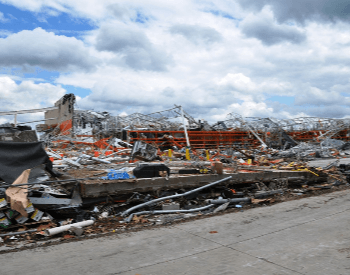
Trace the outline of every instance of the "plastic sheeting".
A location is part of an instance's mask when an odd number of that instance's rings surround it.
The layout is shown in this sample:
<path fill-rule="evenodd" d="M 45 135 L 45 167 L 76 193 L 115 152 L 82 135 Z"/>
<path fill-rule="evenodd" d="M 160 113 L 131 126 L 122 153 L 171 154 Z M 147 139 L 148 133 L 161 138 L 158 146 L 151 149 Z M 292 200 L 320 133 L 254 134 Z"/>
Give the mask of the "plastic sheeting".
<path fill-rule="evenodd" d="M 13 183 L 21 174 L 25 170 L 30 169 L 42 164 L 45 164 L 45 168 L 51 175 L 57 176 L 52 170 L 52 164 L 41 142 L 0 142 L 0 179 L 8 183 Z"/>

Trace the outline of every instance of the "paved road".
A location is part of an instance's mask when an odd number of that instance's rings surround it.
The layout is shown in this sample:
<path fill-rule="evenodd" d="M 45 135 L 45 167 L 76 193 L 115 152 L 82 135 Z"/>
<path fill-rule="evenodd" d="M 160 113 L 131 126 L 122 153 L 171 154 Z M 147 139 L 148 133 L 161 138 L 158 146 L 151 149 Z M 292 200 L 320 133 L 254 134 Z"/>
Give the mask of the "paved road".
<path fill-rule="evenodd" d="M 269 275 L 274 274 L 333 274 L 350 274 L 350 189 L 322 196 L 286 202 L 272 206 L 257 208 L 237 213 L 233 213 L 190 222 L 174 226 L 71 243 L 0 255 L 0 264 L 1 274 L 34 274 L 38 275 L 43 274 L 128 274 L 132 275 L 167 274 L 265 274 Z"/>

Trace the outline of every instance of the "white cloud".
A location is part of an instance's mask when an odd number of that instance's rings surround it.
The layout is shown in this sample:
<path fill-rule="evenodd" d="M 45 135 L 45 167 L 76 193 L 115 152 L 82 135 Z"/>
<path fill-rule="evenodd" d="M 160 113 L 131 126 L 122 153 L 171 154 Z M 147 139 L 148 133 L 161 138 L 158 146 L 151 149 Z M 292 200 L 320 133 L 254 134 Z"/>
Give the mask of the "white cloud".
<path fill-rule="evenodd" d="M 273 11 L 276 18 L 281 22 L 285 22 L 291 20 L 295 20 L 296 22 L 304 24 L 309 21 L 331 22 L 340 21 L 345 21 L 349 22 L 349 18 L 350 6 L 348 1 L 340 0 L 297 0 L 291 1 L 269 0 L 239 0 L 242 6 L 257 11 L 262 9 L 268 5 Z"/>
<path fill-rule="evenodd" d="M 66 12 L 72 17 L 83 17 L 94 22 L 94 29 L 78 39 L 38 29 L 18 32 L 0 40 L 0 64 L 9 68 L 35 66 L 59 72 L 56 83 L 91 89 L 91 94 L 78 100 L 79 107 L 109 111 L 115 114 L 139 112 L 148 113 L 164 109 L 180 104 L 195 117 L 211 120 L 224 119 L 227 113 L 236 112 L 246 116 L 272 116 L 282 118 L 326 112 L 339 116 L 346 113 L 345 105 L 349 103 L 348 95 L 343 95 L 349 91 L 350 55 L 350 38 L 347 21 L 326 24 L 321 20 L 304 20 L 302 25 L 288 20 L 279 20 L 278 3 L 272 0 L 258 3 L 255 8 L 242 9 L 237 5 L 238 1 L 156 1 L 131 1 L 93 0 L 87 1 L 45 0 L 1 1 L 52 17 L 61 12 Z M 266 100 L 275 96 L 287 96 L 295 99 L 295 104 L 285 105 Z M 271 2 L 270 8 L 260 3 Z M 310 18 L 314 18 L 315 13 L 311 11 Z M 331 111 L 333 105 L 339 112 Z M 16 87 L 22 84 L 9 84 Z M 290 6 L 296 8 L 291 1 Z"/>
<path fill-rule="evenodd" d="M 0 12 L 0 22 L 3 23 L 7 22 L 8 20 L 2 12 Z"/>
<path fill-rule="evenodd" d="M 250 15 L 246 17 L 240 25 L 244 34 L 248 37 L 253 37 L 258 39 L 264 44 L 269 46 L 281 43 L 286 42 L 297 44 L 302 43 L 306 38 L 306 36 L 302 30 L 302 29 L 292 25 L 284 24 L 279 24 L 274 20 L 272 12 L 268 8 L 264 8 L 259 14 Z"/>
<path fill-rule="evenodd" d="M 189 13 L 192 11 L 195 6 L 190 1 L 184 0 L 173 1 L 173 0 L 166 1 L 152 0 L 145 1 L 141 0 L 130 1 L 126 0 L 120 0 L 117 4 L 115 0 L 49 0 L 23 0 L 19 1 L 15 0 L 0 0 L 0 2 L 12 5 L 21 9 L 27 10 L 38 13 L 45 13 L 54 16 L 58 14 L 57 12 L 70 14 L 77 17 L 84 17 L 97 22 L 101 20 L 103 21 L 107 19 L 115 18 L 123 20 L 128 19 L 136 20 L 138 11 L 142 11 L 150 15 L 153 14 L 159 17 L 163 17 L 168 19 L 172 16 L 177 16 L 179 11 Z"/>
<path fill-rule="evenodd" d="M 96 49 L 100 51 L 105 51 L 115 53 L 116 57 L 113 61 L 118 60 L 119 65 L 125 65 L 137 70 L 144 70 L 164 71 L 172 61 L 171 57 L 167 55 L 167 53 L 152 43 L 144 32 L 131 25 L 127 25 L 119 22 L 115 22 L 112 24 L 105 24 L 100 28 L 96 37 Z"/>
<path fill-rule="evenodd" d="M 25 30 L 8 36 L 5 38 L 0 38 L 0 65 L 6 67 L 41 67 L 50 70 L 60 70 L 64 71 L 72 69 L 79 69 L 88 70 L 94 67 L 96 63 L 96 60 L 90 56 L 89 52 L 82 41 L 80 41 L 73 37 L 68 37 L 48 32 L 40 28 L 37 28 L 32 31 Z"/>
<path fill-rule="evenodd" d="M 64 95 L 66 91 L 61 86 L 57 86 L 47 83 L 39 83 L 37 84 L 32 81 L 23 81 L 17 84 L 12 78 L 5 76 L 0 76 L 0 92 L 1 111 L 10 111 L 35 109 L 54 106 L 54 104 L 58 99 Z M 43 113 L 35 113 L 33 114 L 19 115 L 18 118 L 19 122 L 31 121 L 43 118 Z M 13 117 L 9 116 L 0 116 L 0 123 L 11 122 L 13 121 Z"/>
<path fill-rule="evenodd" d="M 346 97 L 341 95 L 339 92 L 333 91 L 327 91 L 323 90 L 313 87 L 312 87 L 308 90 L 307 90 L 303 93 L 297 95 L 295 99 L 295 104 L 298 105 L 313 105 L 317 106 L 324 105 L 328 106 L 335 105 L 349 105 L 350 103 L 350 97 Z"/>
<path fill-rule="evenodd" d="M 219 42 L 222 40 L 222 36 L 219 32 L 214 29 L 210 27 L 197 26 L 197 25 L 178 24 L 171 27 L 170 30 L 173 33 L 182 35 L 194 44 L 211 45 L 212 43 Z"/>
<path fill-rule="evenodd" d="M 0 37 L 6 37 L 11 34 L 12 34 L 12 32 L 5 29 L 0 29 Z"/>
<path fill-rule="evenodd" d="M 228 87 L 232 89 L 244 92 L 250 92 L 258 88 L 257 87 L 254 82 L 252 82 L 250 78 L 241 73 L 235 74 L 229 73 L 223 78 L 218 81 L 218 85 Z"/>

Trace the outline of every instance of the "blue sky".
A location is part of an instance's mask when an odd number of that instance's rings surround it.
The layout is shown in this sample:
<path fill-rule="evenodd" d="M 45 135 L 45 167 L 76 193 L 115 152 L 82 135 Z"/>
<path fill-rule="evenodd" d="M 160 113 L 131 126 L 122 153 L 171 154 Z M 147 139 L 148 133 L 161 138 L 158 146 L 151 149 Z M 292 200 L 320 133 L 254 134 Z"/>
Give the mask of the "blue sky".
<path fill-rule="evenodd" d="M 336 0 L 298 0 L 281 5 L 281 1 L 271 0 L 198 1 L 194 0 L 164 1 L 154 0 L 146 1 L 78 0 L 74 1 L 64 0 L 0 0 L 0 111 L 52 106 L 54 102 L 67 92 L 76 94 L 79 108 L 108 111 L 115 115 L 136 112 L 149 113 L 181 105 L 196 118 L 203 118 L 213 122 L 224 119 L 227 114 L 234 112 L 244 116 L 276 117 L 281 119 L 305 116 L 336 117 L 347 117 L 349 113 L 350 63 L 350 36 L 349 31 L 350 17 L 347 11 L 350 1 Z"/>
<path fill-rule="evenodd" d="M 68 36 L 72 36 L 79 37 L 79 32 L 89 31 L 95 28 L 94 24 L 90 20 L 82 18 L 76 18 L 66 13 L 59 13 L 53 16 L 44 11 L 40 12 L 32 12 L 25 10 L 23 10 L 11 5 L 0 3 L 0 11 L 3 13 L 5 20 L 1 22 L 1 29 L 11 32 L 18 32 L 24 30 L 32 30 L 36 28 L 40 27 L 47 30 L 51 30 Z"/>
<path fill-rule="evenodd" d="M 53 32 L 58 35 L 63 35 L 69 37 L 74 37 L 78 39 L 87 32 L 96 29 L 97 26 L 90 20 L 86 18 L 76 18 L 69 14 L 63 12 L 52 15 L 48 14 L 48 11 L 34 12 L 17 8 L 11 5 L 0 3 L 0 11 L 3 15 L 5 20 L 0 21 L 0 30 L 10 33 L 16 33 L 25 30 L 33 30 L 37 28 L 41 28 L 50 32 Z M 19 68 L 14 67 L 10 68 L 3 68 L 3 71 L 15 76 L 19 76 L 25 79 L 35 79 L 35 83 L 44 81 L 48 83 L 54 84 L 56 79 L 60 74 L 60 72 L 46 70 L 39 67 L 31 68 L 32 72 L 26 72 Z M 64 89 L 66 89 L 67 93 L 73 93 L 81 97 L 88 95 L 92 91 L 86 89 L 69 85 L 63 85 Z M 15 81 L 19 84 L 21 80 Z"/>

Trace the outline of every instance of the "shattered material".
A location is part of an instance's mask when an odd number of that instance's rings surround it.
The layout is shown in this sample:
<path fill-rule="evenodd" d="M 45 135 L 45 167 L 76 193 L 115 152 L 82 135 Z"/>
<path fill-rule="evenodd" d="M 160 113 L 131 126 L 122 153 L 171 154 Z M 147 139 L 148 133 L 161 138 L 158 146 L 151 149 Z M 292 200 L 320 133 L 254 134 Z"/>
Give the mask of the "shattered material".
<path fill-rule="evenodd" d="M 349 138 L 350 120 L 303 118 L 288 120 L 279 120 L 272 118 L 245 118 L 231 112 L 225 120 L 212 124 L 202 120 L 197 121 L 180 106 L 146 115 L 137 113 L 126 116 L 113 116 L 106 112 L 74 110 L 75 95 L 67 95 L 55 104 L 55 108 L 45 114 L 46 122 L 36 129 L 42 130 L 41 142 L 16 143 L 0 141 L 0 234 L 3 238 L 3 245 L 20 240 L 72 239 L 86 235 L 122 232 L 128 229 L 165 224 L 233 211 L 239 211 L 289 200 L 348 188 L 350 180 L 350 162 L 347 158 L 350 154 Z M 330 161 L 322 167 L 310 164 L 311 160 Z M 187 120 L 187 124 L 181 121 L 183 117 Z"/>
<path fill-rule="evenodd" d="M 137 158 L 142 160 L 151 161 L 157 158 L 157 148 L 145 142 L 139 140 L 134 143 L 131 153 L 131 158 Z"/>

